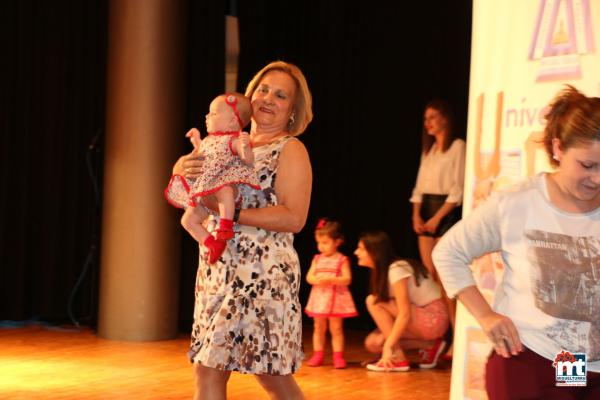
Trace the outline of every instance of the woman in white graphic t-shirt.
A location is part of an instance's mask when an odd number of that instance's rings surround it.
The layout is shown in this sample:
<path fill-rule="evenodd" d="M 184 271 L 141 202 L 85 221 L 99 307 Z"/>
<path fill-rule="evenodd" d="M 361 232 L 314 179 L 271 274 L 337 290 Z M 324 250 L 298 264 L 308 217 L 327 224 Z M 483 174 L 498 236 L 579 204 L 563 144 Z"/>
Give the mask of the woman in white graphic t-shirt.
<path fill-rule="evenodd" d="M 568 85 L 554 100 L 546 117 L 544 145 L 551 162 L 557 169 L 551 173 L 541 173 L 505 192 L 496 193 L 445 234 L 434 250 L 433 259 L 448 295 L 459 299 L 478 321 L 494 347 L 486 366 L 486 390 L 490 399 L 519 398 L 600 398 L 600 98 L 586 96 Z M 469 265 L 476 257 L 500 250 L 505 267 L 504 278 L 497 289 L 492 308 L 488 304 L 475 284 Z M 576 362 L 584 355 L 587 363 L 587 387 L 560 386 L 562 369 L 556 369 L 560 361 Z"/>

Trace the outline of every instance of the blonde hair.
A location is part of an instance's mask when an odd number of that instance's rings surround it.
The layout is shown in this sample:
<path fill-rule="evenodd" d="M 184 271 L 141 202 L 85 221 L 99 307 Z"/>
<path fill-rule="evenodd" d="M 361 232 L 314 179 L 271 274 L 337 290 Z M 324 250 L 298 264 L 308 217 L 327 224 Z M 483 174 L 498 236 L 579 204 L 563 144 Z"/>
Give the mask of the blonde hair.
<path fill-rule="evenodd" d="M 578 145 L 589 145 L 593 140 L 600 141 L 600 98 L 596 97 L 587 97 L 571 85 L 567 85 L 555 98 L 550 106 L 550 110 L 545 116 L 547 123 L 545 128 L 543 142 L 551 164 L 558 167 L 559 162 L 553 158 L 553 152 L 552 141 L 555 137 L 560 141 L 560 145 L 563 151 Z"/>
<path fill-rule="evenodd" d="M 251 98 L 259 84 L 267 73 L 275 70 L 285 72 L 295 81 L 297 89 L 294 101 L 292 114 L 293 118 L 291 118 L 288 126 L 288 130 L 291 135 L 297 136 L 303 133 L 313 118 L 312 105 L 312 97 L 305 77 L 301 70 L 296 65 L 282 61 L 274 61 L 262 68 L 252 79 L 247 86 L 245 94 L 248 98 Z"/>

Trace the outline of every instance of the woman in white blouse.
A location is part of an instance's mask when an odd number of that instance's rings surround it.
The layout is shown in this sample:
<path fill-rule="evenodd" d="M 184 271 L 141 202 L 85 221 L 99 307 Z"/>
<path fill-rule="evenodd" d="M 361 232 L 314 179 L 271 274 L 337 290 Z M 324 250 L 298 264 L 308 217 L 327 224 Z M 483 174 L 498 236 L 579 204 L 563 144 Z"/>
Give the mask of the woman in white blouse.
<path fill-rule="evenodd" d="M 439 282 L 439 278 L 432 259 L 432 252 L 435 245 L 444 233 L 460 219 L 464 182 L 465 142 L 461 139 L 454 137 L 453 124 L 453 114 L 450 106 L 445 100 L 437 99 L 431 101 L 425 106 L 422 145 L 421 161 L 415 186 L 410 200 L 413 204 L 413 228 L 418 236 L 418 243 L 421 259 L 432 277 Z M 443 293 L 449 311 L 451 324 L 454 328 L 455 300 L 451 300 Z"/>
<path fill-rule="evenodd" d="M 460 206 L 462 202 L 464 181 L 465 143 L 462 139 L 454 138 L 452 113 L 448 103 L 442 100 L 432 100 L 425 107 L 422 143 L 422 154 L 416 182 L 410 200 L 413 204 L 413 228 L 418 236 L 418 241 L 421 258 L 431 275 L 438 278 L 431 257 L 432 249 L 441 236 L 456 222 L 460 219 Z"/>

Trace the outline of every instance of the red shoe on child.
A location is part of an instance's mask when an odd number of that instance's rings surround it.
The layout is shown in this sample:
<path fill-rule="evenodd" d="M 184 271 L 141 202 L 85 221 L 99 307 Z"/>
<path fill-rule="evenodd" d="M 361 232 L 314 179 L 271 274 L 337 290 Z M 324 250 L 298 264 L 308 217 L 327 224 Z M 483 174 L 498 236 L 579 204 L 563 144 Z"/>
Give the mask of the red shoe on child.
<path fill-rule="evenodd" d="M 233 238 L 235 234 L 233 230 L 223 229 L 217 229 L 216 232 L 216 239 L 220 241 L 226 241 Z"/>
<path fill-rule="evenodd" d="M 322 366 L 324 358 L 323 351 L 315 351 L 312 356 L 306 363 L 308 366 L 313 367 Z"/>
<path fill-rule="evenodd" d="M 208 261 L 210 265 L 216 263 L 223 253 L 225 249 L 227 244 L 225 241 L 221 241 L 216 239 L 210 234 L 206 239 L 203 244 L 208 250 Z"/>
<path fill-rule="evenodd" d="M 233 221 L 225 218 L 221 218 L 217 229 L 216 230 L 216 238 L 211 235 L 209 235 L 203 244 L 208 250 L 208 261 L 211 265 L 217 262 L 223 253 L 227 245 L 227 240 L 228 240 L 234 237 L 233 225 Z"/>
<path fill-rule="evenodd" d="M 221 218 L 218 227 L 216 231 L 216 239 L 220 241 L 226 241 L 234 237 L 233 225 L 233 221 L 225 218 Z"/>
<path fill-rule="evenodd" d="M 333 357 L 333 365 L 335 369 L 344 369 L 348 366 L 341 352 L 334 352 Z"/>

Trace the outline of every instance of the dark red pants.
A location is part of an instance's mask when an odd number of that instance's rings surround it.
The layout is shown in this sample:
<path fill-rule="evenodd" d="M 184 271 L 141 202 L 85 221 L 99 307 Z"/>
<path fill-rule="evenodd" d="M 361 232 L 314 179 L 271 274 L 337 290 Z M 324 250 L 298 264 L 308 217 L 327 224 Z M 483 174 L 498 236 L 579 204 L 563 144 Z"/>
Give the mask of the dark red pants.
<path fill-rule="evenodd" d="M 526 348 L 524 352 L 506 359 L 492 352 L 486 365 L 486 390 L 490 400 L 521 399 L 542 399 L 546 400 L 571 399 L 600 399 L 600 373 L 587 372 L 587 387 L 556 387 L 555 370 L 551 361 Z"/>

